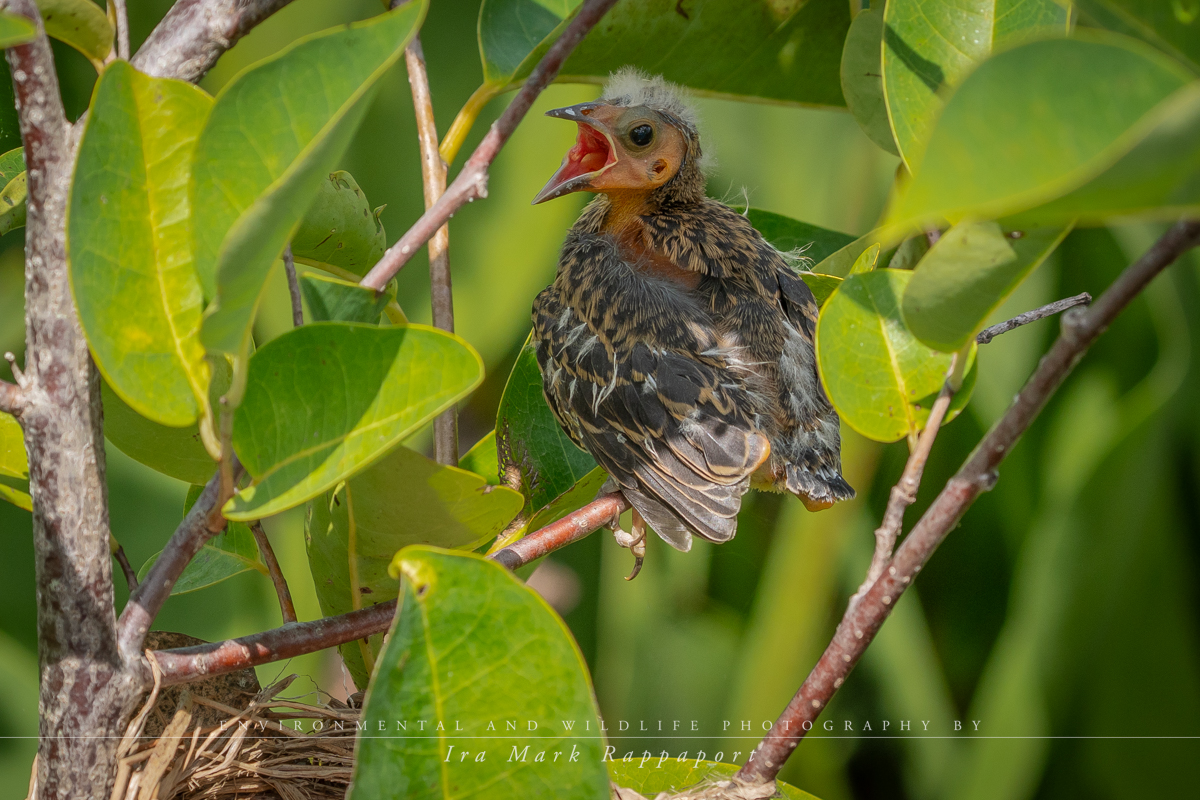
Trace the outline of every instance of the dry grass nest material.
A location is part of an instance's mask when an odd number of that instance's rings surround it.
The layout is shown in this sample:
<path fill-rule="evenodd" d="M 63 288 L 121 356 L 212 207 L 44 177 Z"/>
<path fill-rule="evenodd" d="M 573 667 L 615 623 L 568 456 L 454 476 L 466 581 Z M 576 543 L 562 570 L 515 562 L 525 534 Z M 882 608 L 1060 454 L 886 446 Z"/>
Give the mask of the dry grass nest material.
<path fill-rule="evenodd" d="M 242 800 L 320 800 L 345 798 L 353 768 L 355 731 L 361 712 L 353 697 L 349 706 L 331 698 L 327 705 L 312 705 L 278 697 L 296 678 L 295 674 L 244 698 L 240 709 L 184 689 L 178 693 L 173 712 L 162 707 L 157 671 L 155 685 L 142 709 L 129 726 L 118 751 L 118 772 L 111 800 L 191 800 L 227 798 Z M 149 724 L 164 711 L 171 715 L 165 726 Z"/>

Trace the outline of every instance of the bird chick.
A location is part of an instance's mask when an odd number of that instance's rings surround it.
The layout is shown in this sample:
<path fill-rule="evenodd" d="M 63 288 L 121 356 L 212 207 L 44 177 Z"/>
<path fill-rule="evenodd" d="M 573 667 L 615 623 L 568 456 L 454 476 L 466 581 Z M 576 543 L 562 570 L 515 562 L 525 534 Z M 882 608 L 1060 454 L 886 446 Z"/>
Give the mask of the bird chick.
<path fill-rule="evenodd" d="M 616 532 L 619 543 L 633 549 L 640 569 L 646 523 L 675 549 L 689 551 L 693 534 L 718 543 L 733 538 L 742 496 L 750 487 L 795 494 L 812 511 L 855 496 L 841 475 L 839 420 L 825 394 L 816 367 L 814 340 L 818 311 L 813 294 L 783 258 L 739 213 L 706 195 L 697 117 L 673 85 L 626 69 L 613 77 L 600 100 L 549 111 L 547 115 L 578 123 L 577 140 L 534 204 L 577 191 L 598 192 L 566 237 L 554 283 L 538 295 L 533 306 L 534 339 L 547 402 L 566 433 L 610 474 L 607 490 L 619 489 L 634 509 L 634 533 Z"/>

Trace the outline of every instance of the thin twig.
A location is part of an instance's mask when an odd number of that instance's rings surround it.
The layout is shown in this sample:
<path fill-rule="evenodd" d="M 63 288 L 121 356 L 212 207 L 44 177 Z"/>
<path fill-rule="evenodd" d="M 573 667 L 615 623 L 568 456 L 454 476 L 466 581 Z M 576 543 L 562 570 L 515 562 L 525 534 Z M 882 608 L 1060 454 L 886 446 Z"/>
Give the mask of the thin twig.
<path fill-rule="evenodd" d="M 990 490 L 998 479 L 997 468 L 1088 348 L 1133 298 L 1182 253 L 1200 243 L 1200 222 L 1191 221 L 1174 224 L 1139 260 L 1127 268 L 1089 309 L 1072 309 L 1063 317 L 1061 334 L 1006 413 L 986 435 L 954 477 L 953 476 L 897 550 L 884 571 L 859 602 L 848 609 L 823 655 L 754 753 L 737 774 L 737 779 L 750 784 L 769 784 L 855 666 L 899 598 L 980 493 Z"/>
<path fill-rule="evenodd" d="M 131 565 L 123 548 L 117 540 L 110 535 L 110 546 L 113 556 L 116 560 L 121 568 L 127 583 L 128 588 L 131 593 L 138 588 L 138 583 L 136 572 Z"/>
<path fill-rule="evenodd" d="M 446 188 L 446 166 L 439 153 L 437 132 L 423 51 L 419 37 L 415 37 L 405 52 L 406 64 L 414 105 L 421 155 L 425 206 L 427 210 L 436 204 Z M 452 284 L 448 248 L 448 224 L 443 224 L 428 242 L 432 312 L 433 327 L 453 333 L 454 325 Z M 452 406 L 434 420 L 435 459 L 440 464 L 456 466 L 458 461 L 457 409 Z M 401 0 L 393 0 L 393 8 Z"/>
<path fill-rule="evenodd" d="M 116 19 L 117 47 L 117 55 L 119 59 L 129 60 L 130 54 L 130 44 L 128 24 L 127 5 L 126 0 L 112 0 Z"/>
<path fill-rule="evenodd" d="M 163 671 L 163 684 L 176 684 L 290 658 L 340 645 L 386 631 L 395 612 L 396 601 L 392 600 L 357 611 L 304 623 L 292 623 L 272 630 L 222 642 L 155 652 L 155 656 Z M 573 513 L 529 535 L 517 543 L 489 557 L 510 569 L 516 569 L 611 524 L 613 519 L 629 507 L 623 496 L 618 493 L 605 495 Z"/>
<path fill-rule="evenodd" d="M 282 617 L 284 624 L 297 622 L 297 617 L 290 590 L 266 533 L 260 522 L 254 522 L 250 527 L 263 560 L 274 586 L 280 606 Z"/>
<path fill-rule="evenodd" d="M 381 292 L 391 279 L 458 209 L 467 203 L 487 196 L 488 168 L 531 107 L 535 99 L 555 77 L 568 56 L 617 0 L 585 0 L 574 19 L 534 69 L 510 104 L 491 128 L 445 193 L 384 255 L 360 283 Z"/>
<path fill-rule="evenodd" d="M 915 502 L 926 464 L 934 442 L 947 413 L 954 393 L 951 387 L 951 381 L 946 380 L 931 410 L 925 427 L 917 441 L 917 445 L 910 454 L 901 477 L 891 490 L 888 503 L 880 526 L 875 532 L 875 549 L 865 580 L 850 600 L 850 607 L 856 605 L 880 576 L 891 558 L 896 542 L 903 527 L 903 520 L 906 509 Z"/>
<path fill-rule="evenodd" d="M 178 527 L 140 585 L 132 593 L 118 620 L 117 626 L 118 642 L 123 654 L 140 654 L 145 636 L 180 575 L 194 556 L 215 533 L 209 526 L 209 518 L 215 508 L 219 517 L 219 501 L 221 476 L 220 471 L 209 480 L 201 494 Z M 240 475 L 242 468 L 235 457 L 231 472 L 235 481 Z"/>
<path fill-rule="evenodd" d="M 290 242 L 285 248 L 282 255 L 285 268 L 291 303 L 292 316 L 294 327 L 301 327 L 304 323 L 301 293 L 291 246 Z"/>
<path fill-rule="evenodd" d="M 1077 306 L 1084 305 L 1090 305 L 1092 298 L 1090 293 L 1084 292 L 1075 296 L 1056 301 L 1021 314 L 1009 320 L 984 329 L 976 337 L 977 344 L 982 345 L 988 344 L 997 336 L 1040 319 L 1060 313 Z"/>

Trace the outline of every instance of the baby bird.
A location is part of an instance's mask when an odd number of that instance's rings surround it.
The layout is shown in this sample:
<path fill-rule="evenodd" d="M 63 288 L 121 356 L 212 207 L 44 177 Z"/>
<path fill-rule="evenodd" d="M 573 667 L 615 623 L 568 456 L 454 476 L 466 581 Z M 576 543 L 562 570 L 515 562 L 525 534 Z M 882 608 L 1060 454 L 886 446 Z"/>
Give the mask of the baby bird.
<path fill-rule="evenodd" d="M 645 552 L 645 524 L 678 550 L 690 550 L 692 533 L 718 543 L 733 538 L 742 495 L 751 487 L 795 494 L 812 511 L 855 496 L 841 475 L 839 421 L 820 384 L 813 347 L 818 311 L 813 294 L 781 255 L 738 212 L 707 196 L 696 117 L 673 85 L 626 70 L 613 77 L 600 100 L 549 111 L 546 115 L 577 122 L 578 139 L 534 204 L 577 191 L 598 192 L 566 237 L 554 283 L 538 295 L 533 306 L 534 341 L 547 401 L 565 432 L 610 474 L 605 491 L 620 490 L 634 509 L 633 533 L 615 530 L 618 541 L 636 554 L 635 577 Z"/>

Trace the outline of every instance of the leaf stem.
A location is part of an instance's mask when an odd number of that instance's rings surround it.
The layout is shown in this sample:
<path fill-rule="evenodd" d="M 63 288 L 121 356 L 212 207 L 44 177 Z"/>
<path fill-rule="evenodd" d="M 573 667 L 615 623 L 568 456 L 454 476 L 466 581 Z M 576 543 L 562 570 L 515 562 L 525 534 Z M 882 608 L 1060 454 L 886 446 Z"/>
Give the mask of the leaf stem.
<path fill-rule="evenodd" d="M 437 133 L 423 50 L 419 36 L 415 36 L 404 52 L 415 112 L 421 156 L 425 206 L 427 210 L 436 204 L 446 189 L 446 165 L 438 151 Z M 433 327 L 454 333 L 453 293 L 448 248 L 449 227 L 444 223 L 434 234 L 428 243 Z M 453 406 L 434 419 L 435 460 L 440 464 L 456 466 L 458 462 L 458 432 L 457 409 Z M 400 0 L 393 0 L 393 7 Z"/>
<path fill-rule="evenodd" d="M 255 521 L 250 527 L 263 560 L 275 589 L 280 606 L 282 619 L 285 624 L 297 622 L 297 617 L 289 587 L 266 533 L 262 526 L 261 521 Z"/>
<path fill-rule="evenodd" d="M 452 163 L 482 110 L 491 100 L 503 92 L 503 88 L 490 83 L 485 82 L 475 90 L 457 114 L 440 145 L 440 155 L 446 164 Z"/>
<path fill-rule="evenodd" d="M 1200 221 L 1181 221 L 1170 228 L 1137 262 L 1127 267 L 1090 309 L 1072 309 L 1062 320 L 1062 332 L 1004 416 L 991 429 L 929 507 L 862 597 L 849 605 L 831 641 L 808 677 L 735 778 L 748 784 L 769 785 L 866 650 L 902 594 L 978 496 L 993 487 L 999 475 L 995 471 L 1089 347 L 1138 293 L 1184 252 L 1200 243 Z"/>
<path fill-rule="evenodd" d="M 122 545 L 110 534 L 110 550 L 113 556 L 121 568 L 125 578 L 129 591 L 132 592 L 137 589 L 138 583 L 136 572 L 132 567 L 124 550 Z"/>
<path fill-rule="evenodd" d="M 537 97 L 556 76 L 568 56 L 617 0 L 585 0 L 576 16 L 534 69 L 519 92 L 491 128 L 445 193 L 384 255 L 360 283 L 380 292 L 391 279 L 458 209 L 477 198 L 487 198 L 488 168 L 531 107 Z"/>

